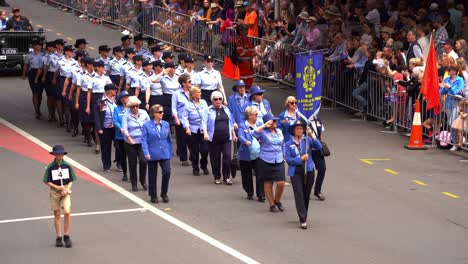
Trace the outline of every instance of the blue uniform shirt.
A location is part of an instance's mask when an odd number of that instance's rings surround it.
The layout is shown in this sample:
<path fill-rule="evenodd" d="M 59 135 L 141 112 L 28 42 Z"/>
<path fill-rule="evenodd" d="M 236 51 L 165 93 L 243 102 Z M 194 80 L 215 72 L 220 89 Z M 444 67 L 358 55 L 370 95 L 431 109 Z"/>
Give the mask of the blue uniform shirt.
<path fill-rule="evenodd" d="M 123 105 L 117 105 L 114 109 L 113 117 L 113 121 L 115 129 L 115 139 L 118 140 L 122 140 L 124 139 L 124 135 L 121 132 L 122 125 L 122 121 L 123 117 L 128 111 Z"/>
<path fill-rule="evenodd" d="M 66 58 L 63 58 L 58 61 L 59 67 L 58 71 L 59 69 L 60 76 L 70 78 L 72 77 L 72 72 L 77 68 L 74 68 L 78 65 L 77 61 L 72 58 L 71 57 L 68 61 Z"/>
<path fill-rule="evenodd" d="M 171 104 L 172 115 L 181 118 L 182 115 L 186 105 L 190 99 L 188 94 L 186 94 L 182 88 L 178 89 L 172 96 L 172 106 Z"/>
<path fill-rule="evenodd" d="M 96 61 L 103 61 L 104 63 L 104 65 L 106 72 L 110 70 L 110 62 L 114 59 L 111 57 L 107 57 L 105 60 L 102 56 L 98 56 L 100 57 L 96 58 Z"/>
<path fill-rule="evenodd" d="M 190 100 L 184 108 L 181 118 L 181 123 L 185 128 L 190 126 L 190 132 L 195 133 L 202 132 L 205 125 L 206 127 L 208 106 L 205 100 L 201 99 L 197 106 L 194 101 Z"/>
<path fill-rule="evenodd" d="M 154 96 L 158 96 L 163 94 L 162 85 L 161 87 L 160 79 L 157 74 L 154 73 L 154 74 L 149 77 L 148 80 L 150 81 L 150 85 L 151 95 Z"/>
<path fill-rule="evenodd" d="M 79 85 L 82 91 L 87 92 L 88 90 L 88 84 L 91 80 L 93 75 L 94 75 L 94 71 L 91 73 L 90 74 L 87 70 L 83 72 L 82 71 L 81 77 L 80 75 L 78 82 L 77 80 L 77 85 Z"/>
<path fill-rule="evenodd" d="M 116 59 L 118 58 L 113 58 L 109 63 L 106 69 L 107 70 L 108 68 L 110 75 L 124 76 L 125 74 L 124 68 L 124 64 L 128 64 L 128 62 L 123 58 L 122 58 L 119 60 Z"/>
<path fill-rule="evenodd" d="M 56 72 L 59 68 L 59 63 L 58 65 L 59 60 L 60 60 L 66 56 L 62 53 L 60 56 L 57 52 L 54 52 L 50 57 L 48 63 L 48 71 L 51 72 Z"/>
<path fill-rule="evenodd" d="M 31 52 L 27 54 L 24 60 L 24 63 L 29 65 L 29 68 L 32 69 L 39 69 L 43 67 L 43 54 L 40 52 L 37 53 Z"/>
<path fill-rule="evenodd" d="M 96 73 L 95 72 L 92 76 L 91 80 L 88 82 L 88 86 L 87 88 L 92 90 L 92 93 L 104 93 L 105 90 L 104 89 L 105 85 L 108 84 L 112 83 L 112 82 L 109 77 L 105 74 L 102 74 L 102 76 L 100 76 Z"/>
<path fill-rule="evenodd" d="M 260 142 L 260 153 L 259 157 L 265 162 L 275 164 L 283 162 L 284 144 L 284 138 L 282 133 L 280 129 L 276 128 L 276 133 L 272 133 L 270 130 L 266 128 L 260 132 L 254 132 L 253 134 Z"/>
<path fill-rule="evenodd" d="M 135 144 L 137 144 L 141 143 L 141 141 L 143 125 L 150 120 L 150 119 L 146 111 L 139 108 L 136 117 L 130 110 L 126 112 L 122 119 L 122 127 L 124 131 L 125 136 L 130 136 L 133 140 Z M 125 140 L 128 144 L 128 139 L 129 138 L 125 137 Z"/>
<path fill-rule="evenodd" d="M 218 85 L 222 85 L 222 81 L 220 72 L 214 69 L 210 70 L 212 71 L 206 71 L 208 70 L 204 69 L 202 71 L 198 73 L 198 77 L 195 84 L 196 84 L 200 85 L 200 89 L 205 90 L 216 90 L 218 89 Z"/>
<path fill-rule="evenodd" d="M 230 110 L 234 117 L 235 122 L 238 126 L 242 123 L 243 117 L 245 114 L 244 105 L 249 102 L 249 95 L 245 93 L 244 94 L 243 96 L 240 96 L 240 94 L 236 92 L 235 94 L 231 95 L 228 99 L 228 106 Z"/>
<path fill-rule="evenodd" d="M 171 78 L 170 76 L 166 75 L 162 76 L 160 81 L 161 83 L 162 89 L 164 94 L 173 94 L 180 89 L 180 85 L 178 81 L 179 76 L 177 74 L 173 74 L 175 75 Z"/>
<path fill-rule="evenodd" d="M 141 68 L 139 69 L 137 69 L 133 68 L 128 71 L 129 74 L 129 78 L 127 79 L 127 83 L 129 83 L 131 88 L 135 88 L 137 87 L 141 89 L 141 81 L 142 75 L 141 75 L 143 72 Z"/>

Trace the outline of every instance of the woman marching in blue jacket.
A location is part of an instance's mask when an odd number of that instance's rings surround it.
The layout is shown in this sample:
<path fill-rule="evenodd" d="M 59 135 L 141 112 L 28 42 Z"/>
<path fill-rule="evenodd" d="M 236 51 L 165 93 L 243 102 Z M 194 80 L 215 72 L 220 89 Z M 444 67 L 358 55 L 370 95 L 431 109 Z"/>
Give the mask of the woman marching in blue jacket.
<path fill-rule="evenodd" d="M 314 180 L 314 164 L 312 158 L 312 149 L 318 150 L 322 148 L 322 145 L 312 132 L 311 128 L 307 128 L 307 136 L 303 134 L 306 129 L 306 124 L 298 119 L 294 124 L 290 126 L 289 131 L 292 137 L 285 144 L 285 154 L 288 165 L 288 175 L 291 179 L 295 200 L 296 209 L 299 217 L 300 225 L 301 229 L 307 229 L 307 218 L 309 201 Z"/>

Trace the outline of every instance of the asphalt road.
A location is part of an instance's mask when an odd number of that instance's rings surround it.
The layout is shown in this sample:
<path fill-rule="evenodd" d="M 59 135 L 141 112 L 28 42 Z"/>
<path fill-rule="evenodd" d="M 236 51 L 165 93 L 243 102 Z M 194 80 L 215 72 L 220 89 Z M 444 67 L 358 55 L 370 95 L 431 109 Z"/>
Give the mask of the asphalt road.
<path fill-rule="evenodd" d="M 424 151 L 410 151 L 403 148 L 408 139 L 395 134 L 381 133 L 382 129 L 374 124 L 355 119 L 341 110 L 323 109 L 321 115 L 326 127 L 325 138 L 333 154 L 327 160 L 327 173 L 323 191 L 327 199 L 323 202 L 312 200 L 310 207 L 308 230 L 299 230 L 292 190 L 288 185 L 283 200 L 287 212 L 272 215 L 265 204 L 246 200 L 239 178 L 232 186 L 214 186 L 211 176 L 192 177 L 190 168 L 181 167 L 177 159 L 173 158 L 169 205 L 158 203 L 155 207 L 260 263 L 468 263 L 468 194 L 467 163 L 458 156 L 436 149 Z M 26 82 L 15 76 L 1 77 L 0 116 L 48 145 L 60 143 L 65 145 L 72 159 L 123 188 L 121 192 L 95 183 L 84 174 L 74 187 L 73 212 L 79 213 L 134 209 L 128 212 L 73 217 L 72 230 L 75 246 L 69 250 L 53 248 L 54 233 L 51 219 L 6 223 L 2 220 L 50 215 L 46 188 L 41 182 L 45 159 L 50 159 L 45 150 L 39 151 L 24 139 L 17 141 L 4 137 L 0 139 L 0 159 L 3 183 L 0 188 L 0 255 L 3 263 L 99 263 L 141 263 L 151 261 L 158 263 L 237 263 L 242 261 L 183 230 L 147 209 L 140 211 L 143 205 L 128 199 L 130 184 L 120 181 L 121 175 L 115 171 L 104 175 L 99 158 L 77 138 L 73 138 L 57 125 L 34 119 L 29 87 Z M 63 38 L 73 43 L 76 38 L 85 37 L 94 49 L 89 50 L 94 53 L 100 44 L 117 45 L 120 38 L 119 32 L 104 26 L 97 26 L 39 2 L 10 0 L 10 4 L 19 6 L 24 14 L 30 18 L 35 27 L 45 27 L 48 39 Z M 266 97 L 272 102 L 274 113 L 282 111 L 284 99 L 290 92 L 272 87 L 267 87 Z M 147 193 L 140 191 L 134 195 L 148 202 Z M 226 91 L 230 90 L 232 82 L 225 80 Z M 0 133 L 5 134 L 5 128 L 0 127 Z"/>

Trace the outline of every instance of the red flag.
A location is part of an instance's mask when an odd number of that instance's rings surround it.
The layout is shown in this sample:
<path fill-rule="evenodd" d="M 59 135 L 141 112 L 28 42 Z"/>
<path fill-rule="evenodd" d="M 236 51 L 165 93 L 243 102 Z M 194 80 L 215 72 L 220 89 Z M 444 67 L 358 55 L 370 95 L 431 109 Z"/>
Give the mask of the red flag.
<path fill-rule="evenodd" d="M 421 92 L 427 101 L 426 110 L 434 108 L 434 112 L 437 114 L 440 113 L 441 108 L 440 103 L 439 82 L 438 78 L 437 61 L 436 54 L 433 37 L 432 37 L 430 42 L 429 53 L 427 59 L 423 78 L 421 86 Z"/>

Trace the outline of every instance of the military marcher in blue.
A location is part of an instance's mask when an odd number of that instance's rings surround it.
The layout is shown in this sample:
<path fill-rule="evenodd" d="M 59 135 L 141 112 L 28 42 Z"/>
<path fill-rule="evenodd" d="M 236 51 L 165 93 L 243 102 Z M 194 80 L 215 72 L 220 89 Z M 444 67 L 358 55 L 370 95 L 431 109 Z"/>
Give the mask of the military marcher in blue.
<path fill-rule="evenodd" d="M 98 101 L 102 99 L 105 91 L 105 85 L 112 83 L 109 77 L 105 73 L 104 63 L 101 61 L 95 61 L 93 64 L 95 72 L 92 76 L 90 81 L 88 83 L 87 100 L 85 113 L 92 114 L 91 109 L 94 109 Z M 95 129 L 95 138 L 96 142 L 95 153 L 98 154 L 100 153 L 100 148 L 99 137 Z"/>
<path fill-rule="evenodd" d="M 186 67 L 185 62 L 185 58 L 188 56 L 184 53 L 180 53 L 179 55 L 178 53 L 178 61 L 179 65 L 176 69 L 176 74 L 180 76 L 181 75 L 183 74 Z"/>
<path fill-rule="evenodd" d="M 77 62 L 73 57 L 74 53 L 74 48 L 70 45 L 64 47 L 64 51 L 65 57 L 58 61 L 59 69 L 56 73 L 58 76 L 57 88 L 60 95 L 61 95 L 61 99 L 58 104 L 59 114 L 59 119 L 65 118 L 60 123 L 61 126 L 66 125 L 66 132 L 71 132 L 70 121 L 70 105 L 68 101 L 67 94 L 70 90 L 71 84 L 72 84 L 71 80 L 73 71 L 79 66 Z M 62 109 L 62 111 L 59 110 Z"/>
<path fill-rule="evenodd" d="M 190 153 L 190 160 L 192 164 L 193 174 L 195 176 L 200 176 L 200 169 L 203 171 L 204 175 L 208 175 L 209 171 L 207 167 L 208 159 L 208 142 L 205 141 L 208 139 L 208 133 L 204 128 L 207 121 L 208 107 L 207 103 L 201 97 L 201 90 L 197 87 L 192 87 L 190 90 L 190 99 L 185 107 L 180 120 L 181 123 L 185 129 L 185 133 L 188 135 L 188 142 Z"/>
<path fill-rule="evenodd" d="M 179 156 L 181 162 L 183 166 L 189 166 L 190 164 L 188 161 L 188 150 L 187 152 L 188 144 L 188 137 L 186 133 L 185 128 L 181 122 L 181 118 L 190 99 L 190 88 L 192 87 L 191 82 L 190 76 L 188 74 L 184 74 L 177 79 L 181 88 L 172 95 L 172 109 L 171 109 L 176 131 L 176 139 L 177 149 Z"/>
<path fill-rule="evenodd" d="M 81 74 L 77 79 L 76 89 L 75 104 L 75 109 L 78 109 L 79 113 L 79 117 L 80 121 L 83 126 L 83 131 L 85 142 L 89 148 L 92 146 L 91 138 L 92 140 L 94 133 L 94 119 L 91 114 L 86 112 L 87 102 L 88 84 L 91 80 L 94 73 L 94 59 L 90 57 L 86 57 L 81 60 L 84 69 Z"/>
<path fill-rule="evenodd" d="M 111 49 L 108 45 L 100 45 L 98 48 L 98 52 L 100 56 L 96 58 L 96 61 L 103 61 L 105 66 L 106 73 L 109 74 L 110 68 L 110 62 L 114 59 L 108 55 Z"/>
<path fill-rule="evenodd" d="M 253 199 L 254 191 L 253 172 L 255 172 L 256 179 L 255 190 L 259 202 L 265 202 L 264 186 L 264 182 L 259 171 L 260 142 L 253 136 L 254 131 L 263 124 L 257 120 L 258 111 L 252 107 L 247 107 L 245 110 L 246 121 L 239 125 L 238 133 L 239 143 L 239 152 L 238 154 L 241 172 L 243 189 L 247 194 L 247 199 L 251 200 Z"/>
<path fill-rule="evenodd" d="M 54 225 L 57 237 L 55 247 L 63 247 L 63 242 L 65 242 L 65 247 L 69 248 L 73 246 L 70 237 L 70 224 L 72 184 L 77 180 L 73 167 L 68 162 L 64 161 L 64 157 L 67 153 L 62 145 L 55 145 L 50 153 L 55 157 L 53 162 L 48 165 L 43 176 L 43 181 L 49 188 L 50 186 L 49 195 L 51 208 L 54 213 Z M 64 236 L 62 241 L 61 214 L 61 209 L 63 209 L 64 219 Z"/>
<path fill-rule="evenodd" d="M 150 52 L 145 48 L 143 48 L 144 42 L 144 38 L 141 34 L 134 37 L 135 51 L 136 55 L 140 55 L 142 56 L 144 60 L 149 60 L 152 56 Z"/>
<path fill-rule="evenodd" d="M 87 58 L 89 55 L 89 54 L 86 50 L 87 44 L 90 44 L 84 39 L 76 39 L 75 44 L 74 46 L 77 51 L 82 51 Z"/>
<path fill-rule="evenodd" d="M 232 88 L 234 92 L 234 94 L 229 97 L 228 102 L 228 106 L 230 110 L 234 117 L 235 122 L 234 127 L 237 131 L 237 129 L 242 123 L 243 118 L 245 112 L 244 105 L 249 102 L 249 96 L 246 92 L 246 86 L 243 80 L 238 80 Z"/>
<path fill-rule="evenodd" d="M 128 158 L 130 179 L 132 186 L 132 191 L 138 191 L 137 182 L 137 164 L 139 168 L 139 180 L 144 190 L 147 190 L 146 179 L 146 172 L 147 164 L 146 159 L 143 153 L 141 142 L 142 143 L 143 125 L 150 120 L 146 110 L 140 109 L 141 101 L 135 96 L 130 96 L 127 105 L 129 109 L 122 118 L 122 125 L 125 143 L 125 150 Z"/>
<path fill-rule="evenodd" d="M 66 42 L 62 39 L 55 39 L 55 45 L 56 49 L 54 53 L 50 57 L 47 67 L 47 74 L 46 78 L 49 79 L 50 77 L 50 81 L 47 80 L 46 82 L 50 83 L 51 88 L 49 88 L 54 90 L 55 100 L 55 106 L 57 110 L 60 124 L 63 126 L 64 125 L 63 120 L 63 110 L 61 90 L 58 88 L 57 81 L 59 74 L 59 61 L 65 57 L 63 50 Z"/>
<path fill-rule="evenodd" d="M 115 57 L 109 62 L 108 68 L 109 72 L 108 71 L 109 76 L 113 83 L 117 85 L 119 87 L 119 91 L 121 91 L 123 86 L 124 90 L 125 90 L 124 82 L 125 83 L 124 77 L 125 75 L 124 64 L 128 64 L 128 63 L 123 57 L 123 51 L 121 46 L 117 46 L 113 48 L 113 53 Z"/>
<path fill-rule="evenodd" d="M 101 100 L 98 101 L 94 107 L 93 112 L 95 122 L 95 128 L 99 137 L 100 141 L 101 153 L 101 158 L 104 172 L 109 172 L 112 164 L 111 153 L 112 155 L 112 145 L 115 134 L 115 131 L 113 119 L 114 110 L 116 107 L 115 98 L 118 88 L 115 84 L 111 83 L 104 86 L 105 93 Z"/>
<path fill-rule="evenodd" d="M 230 178 L 231 174 L 231 149 L 232 141 L 236 142 L 237 138 L 233 127 L 234 121 L 233 117 L 228 108 L 222 104 L 223 100 L 223 94 L 219 91 L 214 91 L 211 96 L 212 105 L 208 108 L 208 112 L 206 126 L 206 130 L 208 134 L 210 161 L 214 178 L 214 184 L 221 184 L 221 175 L 226 185 L 232 185 L 232 182 Z"/>
<path fill-rule="evenodd" d="M 36 119 L 40 119 L 42 115 L 40 109 L 42 98 L 43 88 L 40 77 L 42 76 L 43 62 L 42 43 L 38 40 L 33 40 L 31 44 L 33 49 L 33 51 L 27 54 L 24 61 L 24 65 L 22 75 L 23 80 L 27 77 L 31 89 L 33 106 L 34 107 Z"/>
<path fill-rule="evenodd" d="M 312 159 L 312 149 L 319 150 L 323 147 L 310 128 L 306 128 L 306 124 L 300 120 L 296 120 L 289 128 L 289 132 L 291 136 L 290 140 L 285 143 L 285 155 L 288 166 L 288 176 L 291 177 L 291 184 L 293 188 L 296 208 L 299 218 L 301 229 L 307 229 L 307 219 L 309 203 L 312 187 L 314 183 L 314 163 Z M 304 135 L 306 130 L 308 135 Z"/>
<path fill-rule="evenodd" d="M 250 100 L 244 105 L 245 109 L 246 107 L 251 106 L 257 108 L 258 116 L 260 122 L 263 122 L 263 117 L 269 114 L 271 114 L 271 107 L 270 102 L 266 99 L 264 99 L 264 94 L 265 90 L 261 89 L 259 86 L 253 85 L 250 89 Z M 242 121 L 245 121 L 244 117 L 242 116 L 241 115 Z"/>
<path fill-rule="evenodd" d="M 260 169 L 260 175 L 264 181 L 264 189 L 265 195 L 270 207 L 270 212 L 275 213 L 284 211 L 284 208 L 281 202 L 282 195 L 284 190 L 285 183 L 284 162 L 284 146 L 283 135 L 280 129 L 277 128 L 277 123 L 279 119 L 271 114 L 269 114 L 263 117 L 263 125 L 257 127 L 253 135 L 260 143 L 260 152 L 258 165 Z M 276 189 L 273 193 L 273 186 L 276 182 Z"/>
<path fill-rule="evenodd" d="M 153 69 L 151 74 L 148 76 L 146 78 L 149 83 L 149 88 L 146 89 L 145 100 L 146 107 L 144 108 L 148 107 L 148 110 L 154 105 L 156 104 L 163 105 L 163 94 L 162 87 L 160 81 L 161 78 L 164 73 L 164 71 L 162 67 L 162 62 L 159 60 L 151 63 Z"/>
<path fill-rule="evenodd" d="M 149 195 L 152 203 L 158 203 L 157 194 L 157 185 L 158 163 L 161 168 L 162 173 L 161 190 L 160 195 L 164 203 L 168 203 L 169 199 L 168 195 L 169 183 L 171 173 L 170 160 L 173 155 L 170 127 L 169 123 L 163 120 L 162 119 L 164 111 L 161 105 L 153 105 L 150 110 L 150 115 L 153 119 L 143 124 L 142 139 L 142 149 L 148 164 L 148 173 Z"/>
<path fill-rule="evenodd" d="M 219 71 L 213 68 L 214 61 L 214 57 L 207 55 L 204 56 L 205 64 L 205 68 L 198 73 L 197 83 L 193 84 L 202 89 L 202 99 L 206 100 L 209 106 L 211 103 L 211 93 L 214 91 L 220 91 L 224 96 L 225 103 L 227 103 L 227 99 L 225 98 L 224 87 L 223 87 L 221 75 Z"/>
<path fill-rule="evenodd" d="M 175 92 L 179 90 L 180 86 L 178 80 L 179 76 L 175 72 L 175 64 L 172 62 L 166 62 L 164 65 L 164 75 L 161 77 L 160 82 L 162 87 L 163 93 L 162 99 L 163 103 L 162 105 L 165 112 L 163 119 L 172 125 L 174 124 L 174 120 L 172 114 L 172 96 Z M 178 149 L 177 152 L 178 154 Z"/>
<path fill-rule="evenodd" d="M 71 115 L 70 125 L 72 130 L 72 137 L 76 137 L 79 133 L 78 129 L 79 123 L 79 112 L 78 108 L 75 108 L 76 96 L 76 90 L 78 86 L 78 82 L 79 82 L 83 72 L 82 67 L 82 60 L 85 55 L 84 51 L 80 50 L 75 52 L 75 59 L 78 63 L 73 67 L 71 80 L 67 77 L 67 81 L 71 82 L 71 85 L 69 91 L 63 91 L 66 95 L 66 106 L 69 110 Z"/>
<path fill-rule="evenodd" d="M 156 45 L 151 48 L 151 55 L 150 62 L 160 61 L 164 63 L 162 58 L 162 54 L 161 47 L 158 45 Z"/>
<path fill-rule="evenodd" d="M 143 61 L 143 57 L 140 55 L 135 55 L 133 58 L 134 65 L 130 70 L 129 68 L 127 81 L 129 84 L 129 89 L 128 91 L 131 96 L 133 95 L 137 96 L 140 100 L 141 101 L 140 95 L 141 85 L 141 80 L 143 72 L 142 65 Z"/>
<path fill-rule="evenodd" d="M 117 164 L 117 168 L 122 170 L 123 174 L 122 181 L 128 181 L 127 170 L 127 156 L 125 150 L 124 131 L 122 127 L 122 119 L 125 114 L 129 111 L 127 105 L 128 100 L 129 96 L 128 92 L 124 90 L 125 91 L 121 91 L 116 101 L 117 105 L 114 110 L 113 119 L 115 130 L 115 159 Z"/>
<path fill-rule="evenodd" d="M 48 71 L 48 65 L 52 55 L 55 51 L 55 41 L 51 41 L 46 43 L 46 52 L 42 59 L 43 66 L 42 77 L 42 84 L 45 90 L 47 97 L 48 119 L 49 122 L 56 121 L 55 112 L 55 97 L 56 91 L 51 82 L 53 73 Z"/>

